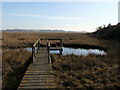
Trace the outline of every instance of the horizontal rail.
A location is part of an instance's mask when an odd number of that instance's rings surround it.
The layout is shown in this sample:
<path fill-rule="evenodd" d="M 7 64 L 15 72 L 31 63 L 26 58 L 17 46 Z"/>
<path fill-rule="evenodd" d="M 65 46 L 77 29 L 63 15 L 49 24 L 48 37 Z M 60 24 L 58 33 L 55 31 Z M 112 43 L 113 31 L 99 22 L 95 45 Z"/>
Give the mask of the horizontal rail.
<path fill-rule="evenodd" d="M 39 38 L 34 44 L 33 46 L 36 46 L 37 44 L 40 40 Z"/>
<path fill-rule="evenodd" d="M 48 63 L 51 63 L 50 52 L 50 50 L 59 50 L 61 55 L 63 50 L 62 51 L 63 42 L 62 44 L 62 39 L 56 38 L 57 39 L 48 38 L 50 39 L 46 38 L 41 38 L 43 39 L 39 39 L 33 44 L 32 49 L 32 58 L 33 56 L 32 63 L 34 59 L 34 57 L 35 57 L 37 52 L 38 52 L 40 48 L 41 40 L 46 40 L 47 41 L 47 45 L 48 55 Z M 54 49 L 50 48 L 50 42 L 49 44 L 48 40 L 60 40 L 60 48 Z"/>
<path fill-rule="evenodd" d="M 54 39 L 50 38 L 52 39 L 48 38 L 50 39 L 44 38 L 39 39 L 42 40 L 63 40 L 58 38 L 56 39 Z"/>

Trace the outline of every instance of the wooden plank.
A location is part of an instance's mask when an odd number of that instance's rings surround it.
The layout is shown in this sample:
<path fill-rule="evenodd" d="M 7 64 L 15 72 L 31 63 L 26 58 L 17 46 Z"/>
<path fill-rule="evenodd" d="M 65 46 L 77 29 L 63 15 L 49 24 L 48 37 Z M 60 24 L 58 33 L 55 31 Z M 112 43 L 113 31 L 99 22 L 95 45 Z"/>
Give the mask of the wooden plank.
<path fill-rule="evenodd" d="M 31 71 L 27 70 L 26 73 L 53 73 L 53 71 Z"/>
<path fill-rule="evenodd" d="M 52 65 L 48 64 L 48 56 L 47 49 L 41 49 L 37 54 L 36 52 L 36 57 L 34 59 L 33 63 L 29 65 L 29 66 L 20 84 L 18 88 L 18 90 L 22 88 L 27 88 L 27 89 L 31 88 L 29 89 L 34 88 L 38 88 L 36 89 L 43 88 L 54 87 L 54 83 L 53 74 Z"/>
<path fill-rule="evenodd" d="M 36 69 L 32 68 L 34 69 L 31 68 L 28 70 L 32 71 L 32 70 L 36 71 L 40 70 L 38 71 L 49 71 L 53 69 Z"/>
<path fill-rule="evenodd" d="M 31 80 L 27 79 L 25 81 L 25 79 L 21 82 L 24 83 L 30 83 L 31 81 L 31 83 L 35 82 L 33 83 L 38 82 L 43 82 L 41 83 L 45 82 L 43 83 L 50 83 L 48 82 L 53 83 L 54 83 L 54 80 L 52 79 L 37 79 L 39 80 L 35 79 L 37 80 L 33 79 L 29 79 Z"/>
<path fill-rule="evenodd" d="M 42 89 L 51 88 L 55 88 L 55 86 L 53 85 L 51 86 L 47 85 L 49 86 L 45 85 L 41 85 L 43 86 L 37 85 L 33 85 L 33 87 L 32 85 L 30 89 L 29 86 L 24 87 L 24 85 L 22 88 L 22 85 L 19 89 L 18 87 L 18 90 L 30 90 L 39 89 L 37 90 Z"/>
<path fill-rule="evenodd" d="M 53 81 L 52 83 L 48 82 L 50 83 L 44 83 L 40 82 L 36 83 L 38 82 L 29 83 L 31 82 L 27 83 L 23 83 L 19 86 L 22 87 L 20 86 L 24 87 L 28 86 L 27 87 L 29 86 L 29 88 L 32 86 L 49 86 L 53 85 Z"/>
<path fill-rule="evenodd" d="M 36 62 L 38 59 L 39 61 L 43 60 L 47 60 L 48 58 L 48 56 L 43 56 L 45 57 L 41 56 L 39 56 L 35 58 Z"/>
<path fill-rule="evenodd" d="M 43 70 L 41 71 L 48 70 L 52 70 L 52 67 L 46 66 L 47 65 L 43 66 L 32 66 L 28 67 L 28 70 Z"/>
<path fill-rule="evenodd" d="M 50 75 L 50 74 L 48 74 L 48 72 L 45 72 L 44 73 L 42 72 L 42 73 L 35 72 L 35 73 L 25 73 L 25 75 Z M 51 74 L 52 75 L 52 74 Z"/>
<path fill-rule="evenodd" d="M 53 78 L 49 77 L 42 78 L 36 77 L 37 78 L 33 77 L 29 78 L 30 77 L 24 77 L 22 80 L 49 80 L 47 79 L 51 80 L 55 80 Z M 21 81 L 21 82 L 22 82 L 23 81 Z"/>
<path fill-rule="evenodd" d="M 53 75 L 54 72 L 52 71 L 26 71 L 25 75 L 28 74 L 40 74 L 45 75 L 45 74 L 49 75 Z"/>
<path fill-rule="evenodd" d="M 61 40 L 63 39 L 57 38 L 42 38 L 39 40 Z"/>
<path fill-rule="evenodd" d="M 52 76 L 52 78 L 50 77 L 44 77 L 40 76 L 42 77 L 23 77 L 23 81 L 26 80 L 54 80 Z M 21 80 L 21 82 L 22 82 L 22 81 Z"/>

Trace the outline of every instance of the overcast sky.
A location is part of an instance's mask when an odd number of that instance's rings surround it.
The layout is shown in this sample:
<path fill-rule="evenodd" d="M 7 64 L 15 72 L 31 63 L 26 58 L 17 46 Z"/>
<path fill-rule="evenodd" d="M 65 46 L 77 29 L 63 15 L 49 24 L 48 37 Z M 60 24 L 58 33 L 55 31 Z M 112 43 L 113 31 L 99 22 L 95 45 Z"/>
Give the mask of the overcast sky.
<path fill-rule="evenodd" d="M 3 14 L 2 20 L 3 18 L 2 25 L 3 23 L 2 29 L 16 29 L 14 28 L 23 29 L 52 29 L 72 31 L 93 31 L 97 28 L 96 27 L 102 26 L 103 24 L 108 25 L 109 23 L 113 24 L 117 24 L 118 20 L 118 3 L 116 2 L 6 2 L 2 3 L 2 16 Z"/>

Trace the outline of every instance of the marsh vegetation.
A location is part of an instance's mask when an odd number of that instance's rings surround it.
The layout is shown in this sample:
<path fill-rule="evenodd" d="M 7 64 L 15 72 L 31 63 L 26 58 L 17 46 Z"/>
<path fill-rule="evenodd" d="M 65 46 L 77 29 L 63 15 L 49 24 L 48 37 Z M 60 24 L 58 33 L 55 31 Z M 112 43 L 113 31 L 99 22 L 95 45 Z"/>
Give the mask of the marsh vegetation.
<path fill-rule="evenodd" d="M 3 49 L 2 56 L 2 86 L 3 90 L 6 89 L 4 90 L 9 89 L 17 89 L 17 87 L 18 87 L 21 80 L 26 70 L 28 65 L 29 65 L 31 58 L 31 53 L 27 51 L 20 49 L 19 51 L 17 50 L 7 50 Z"/>
<path fill-rule="evenodd" d="M 115 40 L 109 39 L 111 40 L 103 39 L 99 39 L 89 36 L 91 35 L 80 33 L 45 33 L 25 32 L 2 32 L 3 36 L 1 40 L 3 44 L 2 43 L 3 51 L 2 59 L 3 63 L 3 88 L 13 88 L 18 87 L 18 86 L 27 67 L 29 60 L 30 62 L 31 53 L 26 50 L 21 50 L 23 49 L 17 50 L 13 50 L 13 48 L 24 48 L 31 47 L 35 41 L 39 38 L 59 38 L 63 39 L 63 41 L 64 45 L 69 47 L 73 46 L 81 48 L 81 47 L 97 49 L 105 49 L 106 54 L 108 55 L 100 55 L 90 54 L 86 56 L 67 55 L 63 56 L 57 54 L 53 54 L 51 55 L 53 68 L 55 73 L 54 74 L 55 82 L 57 87 L 83 87 L 81 88 L 90 87 L 96 88 L 101 87 L 101 88 L 106 87 L 113 87 L 120 86 L 120 59 L 120 44 L 119 40 Z M 44 45 L 45 43 L 46 42 L 41 43 Z"/>

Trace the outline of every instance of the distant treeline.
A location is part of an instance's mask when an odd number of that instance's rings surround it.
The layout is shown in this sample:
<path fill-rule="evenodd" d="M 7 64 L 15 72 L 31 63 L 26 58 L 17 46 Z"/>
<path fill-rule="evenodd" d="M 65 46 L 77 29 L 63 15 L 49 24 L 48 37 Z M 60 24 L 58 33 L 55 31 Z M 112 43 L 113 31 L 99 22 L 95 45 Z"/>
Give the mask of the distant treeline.
<path fill-rule="evenodd" d="M 55 30 L 47 29 L 41 30 L 31 29 L 33 30 L 29 29 L 5 29 L 7 30 L 2 30 L 2 32 L 41 32 L 45 33 L 43 32 L 48 33 L 88 33 L 85 31 L 71 31 L 59 30 Z"/>
<path fill-rule="evenodd" d="M 2 32 L 66 32 L 63 30 L 52 30 L 48 29 L 47 31 L 47 29 L 43 30 L 35 30 L 27 29 L 29 30 L 25 29 L 5 29 L 7 30 L 2 30 Z"/>
<path fill-rule="evenodd" d="M 111 39 L 120 40 L 120 23 L 116 24 L 118 25 L 113 25 L 109 24 L 108 26 L 103 25 L 105 26 L 101 27 L 101 26 L 96 29 L 98 30 L 90 34 L 92 36 L 96 38 L 105 39 Z"/>

